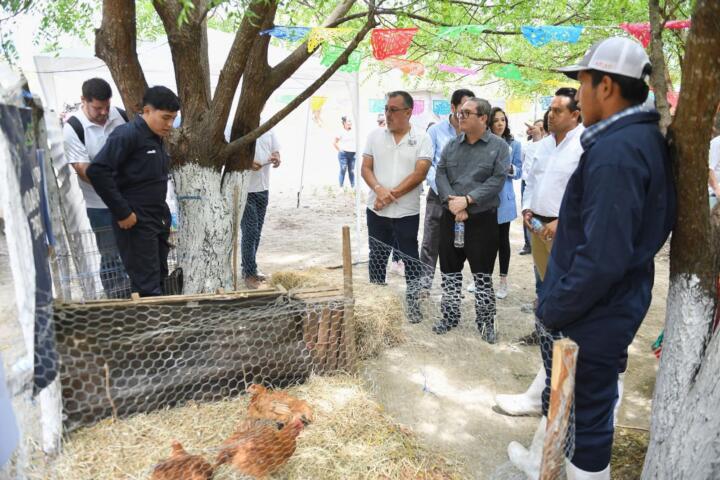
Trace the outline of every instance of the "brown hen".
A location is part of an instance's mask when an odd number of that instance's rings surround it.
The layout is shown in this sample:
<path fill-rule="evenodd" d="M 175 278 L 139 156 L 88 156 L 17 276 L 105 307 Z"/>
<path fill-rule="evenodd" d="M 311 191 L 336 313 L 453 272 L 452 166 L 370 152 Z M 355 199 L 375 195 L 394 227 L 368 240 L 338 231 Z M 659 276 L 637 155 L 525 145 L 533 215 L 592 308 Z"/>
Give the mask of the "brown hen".
<path fill-rule="evenodd" d="M 308 403 L 281 391 L 268 391 L 264 386 L 257 384 L 251 384 L 246 391 L 252 395 L 248 407 L 247 417 L 257 419 L 265 419 L 272 420 L 286 424 L 294 417 L 298 416 L 305 425 L 309 424 L 314 419 L 313 410 Z"/>
<path fill-rule="evenodd" d="M 237 431 L 224 442 L 217 457 L 216 466 L 229 463 L 241 473 L 257 478 L 263 478 L 276 471 L 290 459 L 296 448 L 296 438 L 304 427 L 302 420 L 297 416 L 286 423 L 282 429 L 278 430 L 275 425 L 264 420 L 250 419 L 242 422 Z"/>
<path fill-rule="evenodd" d="M 156 465 L 152 474 L 151 480 L 210 480 L 214 472 L 212 465 L 199 455 L 191 455 L 187 453 L 179 442 L 173 441 L 171 445 L 172 451 L 170 457 Z"/>

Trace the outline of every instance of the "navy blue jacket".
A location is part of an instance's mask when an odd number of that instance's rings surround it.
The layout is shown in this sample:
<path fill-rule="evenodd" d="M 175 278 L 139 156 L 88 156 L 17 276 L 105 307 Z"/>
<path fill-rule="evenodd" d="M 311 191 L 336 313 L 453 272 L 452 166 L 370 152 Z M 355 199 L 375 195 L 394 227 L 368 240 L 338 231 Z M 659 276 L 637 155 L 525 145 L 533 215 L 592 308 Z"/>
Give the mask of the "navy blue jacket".
<path fill-rule="evenodd" d="M 145 212 L 156 212 L 161 217 L 167 208 L 166 204 L 167 184 L 169 173 L 169 157 L 163 144 L 162 138 L 153 133 L 141 116 L 137 115 L 132 121 L 116 128 L 109 136 L 104 146 L 93 160 L 86 173 L 96 191 L 111 211 L 114 217 L 119 220 L 127 218 L 137 206 Z"/>
<path fill-rule="evenodd" d="M 642 112 L 623 117 L 598 134 L 596 141 L 582 155 L 577 168 L 568 182 L 560 209 L 558 225 L 548 266 L 539 297 L 538 316 L 546 327 L 555 330 L 596 320 L 633 319 L 633 329 L 642 321 L 649 307 L 654 277 L 654 256 L 666 241 L 674 224 L 676 212 L 676 200 L 668 149 L 657 125 L 660 116 L 655 112 Z"/>

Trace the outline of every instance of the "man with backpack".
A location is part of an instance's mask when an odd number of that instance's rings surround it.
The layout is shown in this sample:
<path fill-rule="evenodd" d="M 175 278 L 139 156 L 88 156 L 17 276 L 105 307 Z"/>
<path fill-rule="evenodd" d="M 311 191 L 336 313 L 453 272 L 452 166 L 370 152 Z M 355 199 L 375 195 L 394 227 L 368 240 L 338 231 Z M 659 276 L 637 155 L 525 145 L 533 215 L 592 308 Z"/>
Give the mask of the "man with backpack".
<path fill-rule="evenodd" d="M 130 294 L 128 278 L 119 255 L 112 227 L 113 220 L 111 212 L 95 190 L 85 172 L 92 161 L 105 144 L 108 137 L 118 126 L 125 124 L 128 120 L 126 112 L 118 107 L 111 107 L 112 90 L 108 82 L 100 78 L 92 78 L 85 81 L 82 86 L 81 107 L 75 114 L 68 118 L 63 128 L 65 153 L 67 161 L 77 174 L 79 186 L 82 192 L 90 224 L 94 232 L 100 257 L 100 276 L 103 288 L 108 298 L 129 298 Z"/>

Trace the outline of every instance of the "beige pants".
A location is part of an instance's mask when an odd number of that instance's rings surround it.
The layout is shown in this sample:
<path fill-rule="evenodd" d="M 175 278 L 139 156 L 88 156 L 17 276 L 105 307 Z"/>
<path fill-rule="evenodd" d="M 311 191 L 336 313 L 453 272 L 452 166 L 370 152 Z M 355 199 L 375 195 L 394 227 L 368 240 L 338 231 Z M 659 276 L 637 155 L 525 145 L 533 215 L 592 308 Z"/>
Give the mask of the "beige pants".
<path fill-rule="evenodd" d="M 541 280 L 544 280 L 545 275 L 550 254 L 552 247 L 552 240 L 546 240 L 542 238 L 535 232 L 531 232 L 531 243 L 532 255 L 535 266 L 537 269 Z"/>

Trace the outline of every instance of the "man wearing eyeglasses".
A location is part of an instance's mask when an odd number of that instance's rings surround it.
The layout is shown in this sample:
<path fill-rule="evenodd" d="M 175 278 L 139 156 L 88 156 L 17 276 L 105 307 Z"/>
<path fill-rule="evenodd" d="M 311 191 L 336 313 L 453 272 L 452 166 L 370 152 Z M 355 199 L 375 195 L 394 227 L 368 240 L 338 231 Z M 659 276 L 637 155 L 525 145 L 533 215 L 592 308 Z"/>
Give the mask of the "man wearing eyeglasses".
<path fill-rule="evenodd" d="M 433 154 L 432 144 L 427 133 L 410 125 L 413 106 L 413 99 L 409 93 L 395 90 L 387 95 L 385 114 L 387 127 L 374 130 L 368 137 L 364 151 L 361 175 L 371 190 L 368 198 L 367 217 L 370 256 L 369 265 L 370 283 L 385 284 L 387 262 L 394 239 L 405 263 L 407 315 L 410 323 L 418 323 L 422 320 L 418 302 L 419 281 L 421 274 L 418 258 L 418 237 L 421 189 L 420 184 L 426 177 Z"/>
<path fill-rule="evenodd" d="M 462 272 L 465 260 L 469 262 L 475 286 L 476 323 L 483 339 L 489 343 L 495 343 L 495 296 L 492 285 L 492 273 L 498 246 L 497 209 L 499 205 L 499 195 L 510 167 L 509 148 L 506 142 L 488 130 L 488 120 L 491 108 L 487 100 L 473 97 L 464 103 L 458 113 L 461 134 L 448 142 L 441 155 L 435 179 L 440 199 L 445 208 L 440 227 L 439 259 L 442 274 L 443 294 L 441 302 L 442 318 L 433 328 L 434 333 L 443 334 L 459 324 L 461 312 Z M 454 246 L 454 230 L 456 222 L 464 222 L 464 246 L 459 248 Z"/>

